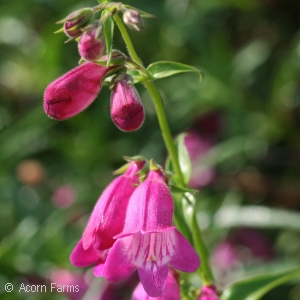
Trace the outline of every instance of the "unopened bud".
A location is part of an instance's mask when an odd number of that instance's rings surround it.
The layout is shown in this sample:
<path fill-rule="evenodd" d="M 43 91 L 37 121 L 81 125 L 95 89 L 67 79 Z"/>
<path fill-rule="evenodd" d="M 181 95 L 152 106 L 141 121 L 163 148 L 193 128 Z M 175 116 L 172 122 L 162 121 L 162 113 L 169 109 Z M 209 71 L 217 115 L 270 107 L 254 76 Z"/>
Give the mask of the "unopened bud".
<path fill-rule="evenodd" d="M 65 120 L 78 114 L 86 108 L 95 100 L 101 89 L 101 81 L 110 69 L 91 62 L 88 62 L 77 67 L 55 80 L 46 89 L 44 95 L 44 109 L 47 115 L 48 115 L 52 118 L 59 120 Z"/>
<path fill-rule="evenodd" d="M 126 73 L 122 73 L 114 78 L 113 81 L 114 87 L 113 85 L 110 103 L 111 115 L 113 121 L 116 126 L 120 129 L 124 131 L 134 131 L 140 128 L 143 123 L 145 116 L 144 108 L 141 101 L 139 94 L 134 86 L 132 77 Z"/>
<path fill-rule="evenodd" d="M 78 47 L 79 53 L 81 56 L 83 58 L 90 61 L 94 61 L 97 60 L 103 56 L 105 49 L 105 41 L 103 33 L 103 26 L 101 23 L 94 26 L 90 29 L 82 34 L 82 35 L 79 42 L 78 43 Z"/>
<path fill-rule="evenodd" d="M 81 28 L 86 25 L 88 24 L 88 23 L 92 18 L 94 14 L 93 10 L 90 8 L 82 8 L 84 9 L 77 10 L 68 15 L 63 21 L 64 21 L 63 29 L 66 35 L 71 38 L 75 38 L 81 35 L 82 33 Z"/>
<path fill-rule="evenodd" d="M 123 20 L 124 22 L 128 27 L 137 31 L 139 31 L 144 27 L 144 23 L 139 12 L 135 10 L 129 9 L 125 11 L 123 15 Z"/>

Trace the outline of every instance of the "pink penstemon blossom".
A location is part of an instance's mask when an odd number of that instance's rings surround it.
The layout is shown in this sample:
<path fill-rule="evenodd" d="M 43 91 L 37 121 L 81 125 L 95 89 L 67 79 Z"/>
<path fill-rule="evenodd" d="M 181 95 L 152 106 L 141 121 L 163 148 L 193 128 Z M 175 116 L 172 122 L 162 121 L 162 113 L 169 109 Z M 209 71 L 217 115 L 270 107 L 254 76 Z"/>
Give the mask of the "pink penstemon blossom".
<path fill-rule="evenodd" d="M 122 231 L 124 225 L 127 207 L 129 199 L 136 187 L 139 181 L 139 177 L 137 173 L 142 169 L 145 163 L 143 159 L 132 161 L 123 175 L 121 175 L 113 180 L 102 193 L 96 204 L 83 234 L 82 238 L 78 243 L 72 253 L 70 259 L 73 265 L 80 267 L 92 265 L 96 265 L 94 271 L 97 276 L 102 276 L 102 266 L 106 259 L 109 250 L 115 241 L 114 236 Z"/>
<path fill-rule="evenodd" d="M 124 228 L 121 234 L 116 236 L 117 240 L 114 244 L 109 252 L 103 268 L 103 274 L 105 278 L 112 282 L 121 280 L 125 278 L 137 269 L 142 285 L 149 296 L 154 297 L 158 297 L 163 293 L 168 274 L 168 267 L 169 265 L 176 269 L 187 272 L 192 272 L 196 271 L 200 264 L 200 260 L 194 249 L 185 238 L 172 224 L 172 220 L 174 207 L 171 194 L 165 182 L 166 178 L 161 169 L 150 171 L 145 181 L 138 186 L 131 197 L 129 203 Z"/>

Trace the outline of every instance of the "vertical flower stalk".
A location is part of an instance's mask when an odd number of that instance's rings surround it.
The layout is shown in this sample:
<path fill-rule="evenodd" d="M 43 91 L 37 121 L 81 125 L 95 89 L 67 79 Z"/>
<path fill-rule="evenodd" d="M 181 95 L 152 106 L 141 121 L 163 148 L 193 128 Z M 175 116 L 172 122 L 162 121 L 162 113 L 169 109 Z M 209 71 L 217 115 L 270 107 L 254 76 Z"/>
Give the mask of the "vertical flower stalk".
<path fill-rule="evenodd" d="M 156 111 L 158 120 L 161 130 L 164 141 L 172 162 L 174 167 L 174 178 L 179 186 L 185 187 L 183 175 L 180 166 L 178 156 L 169 127 L 162 99 L 160 94 L 154 84 L 151 80 L 147 80 L 143 82 L 150 95 L 153 101 Z M 130 55 L 133 60 L 142 67 L 143 66 L 142 62 L 138 56 L 133 45 L 126 29 L 119 16 L 115 13 L 114 18 L 116 23 L 121 33 Z M 208 284 L 214 282 L 213 276 L 208 259 L 208 256 L 203 256 L 204 264 L 206 267 L 204 273 L 200 273 L 202 281 Z M 197 246 L 198 251 L 197 252 L 198 254 L 207 252 L 205 245 L 201 242 Z M 198 228 L 197 232 L 194 232 L 194 235 L 199 235 L 199 239 L 202 241 L 201 232 Z M 148 71 L 144 69 L 145 73 Z M 193 217 L 195 220 L 195 215 Z"/>

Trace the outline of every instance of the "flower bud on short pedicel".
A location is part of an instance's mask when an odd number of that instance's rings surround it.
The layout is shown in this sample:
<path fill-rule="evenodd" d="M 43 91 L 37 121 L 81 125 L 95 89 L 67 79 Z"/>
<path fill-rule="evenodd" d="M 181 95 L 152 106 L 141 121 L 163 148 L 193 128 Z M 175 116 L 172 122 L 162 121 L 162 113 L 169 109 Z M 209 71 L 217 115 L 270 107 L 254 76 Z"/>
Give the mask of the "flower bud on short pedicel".
<path fill-rule="evenodd" d="M 102 56 L 103 56 L 105 49 L 105 41 L 103 33 L 103 26 L 101 23 L 95 25 L 90 29 L 89 30 L 84 32 L 80 38 L 80 40 L 78 43 L 78 48 L 80 56 L 85 59 L 90 61 L 94 61 L 98 59 Z"/>
<path fill-rule="evenodd" d="M 141 17 L 139 12 L 135 10 L 129 9 L 125 11 L 123 15 L 123 20 L 124 22 L 128 27 L 137 31 L 139 31 L 144 27 L 144 23 L 142 18 Z"/>
<path fill-rule="evenodd" d="M 120 129 L 124 131 L 133 131 L 139 129 L 143 123 L 145 116 L 144 108 L 141 101 L 140 97 L 137 91 L 134 86 L 132 77 L 126 73 L 122 73 L 113 79 L 113 85 L 110 104 L 111 114 L 112 119 L 115 125 Z"/>
<path fill-rule="evenodd" d="M 54 119 L 61 120 L 67 119 L 76 115 L 86 108 L 95 100 L 101 89 L 101 83 L 100 81 L 111 68 L 104 67 L 91 62 L 88 62 L 77 67 L 55 80 L 47 87 L 44 93 L 44 109 L 47 115 Z"/>
<path fill-rule="evenodd" d="M 207 286 L 203 286 L 201 290 L 201 292 L 198 299 L 196 300 L 220 300 L 216 287 L 213 285 L 209 285 Z"/>
<path fill-rule="evenodd" d="M 64 20 L 63 30 L 66 35 L 71 38 L 75 38 L 81 35 L 82 33 L 81 28 L 84 26 L 88 24 L 88 23 L 92 18 L 94 14 L 93 10 L 90 8 L 82 8 L 84 9 L 77 10 L 68 15 Z"/>

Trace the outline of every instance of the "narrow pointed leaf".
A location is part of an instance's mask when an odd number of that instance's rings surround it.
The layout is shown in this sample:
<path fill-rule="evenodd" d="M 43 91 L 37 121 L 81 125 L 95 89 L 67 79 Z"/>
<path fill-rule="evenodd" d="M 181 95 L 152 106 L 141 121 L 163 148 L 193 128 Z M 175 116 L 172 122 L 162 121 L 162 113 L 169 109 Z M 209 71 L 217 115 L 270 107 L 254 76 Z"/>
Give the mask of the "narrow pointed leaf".
<path fill-rule="evenodd" d="M 242 280 L 233 284 L 232 286 L 226 288 L 223 293 L 221 300 L 234 300 L 238 299 L 249 300 L 259 300 L 267 293 L 271 290 L 280 285 L 286 282 L 296 278 L 300 277 L 300 269 L 293 269 L 295 270 L 273 274 L 267 274 L 256 276 Z"/>
<path fill-rule="evenodd" d="M 177 149 L 178 153 L 178 157 L 180 166 L 184 179 L 184 180 L 187 185 L 190 180 L 191 175 L 192 171 L 192 165 L 190 157 L 188 153 L 188 151 L 184 142 L 184 141 L 186 134 L 187 133 L 181 133 L 176 139 Z"/>
<path fill-rule="evenodd" d="M 184 181 L 187 185 L 189 181 L 191 176 L 192 168 L 192 164 L 187 149 L 185 145 L 184 140 L 186 133 L 181 133 L 183 134 L 178 135 L 176 139 L 175 140 L 175 145 L 177 149 L 178 157 L 181 170 L 184 178 Z M 174 169 L 171 161 L 169 155 L 167 158 L 166 165 L 166 169 L 173 173 Z"/>
<path fill-rule="evenodd" d="M 198 73 L 200 76 L 200 81 L 202 81 L 203 75 L 202 71 L 194 67 L 184 64 L 175 62 L 167 61 L 159 61 L 161 62 L 156 62 L 148 66 L 147 69 L 150 73 L 152 75 L 153 79 L 158 79 L 167 77 L 181 73 L 192 72 Z"/>
<path fill-rule="evenodd" d="M 112 53 L 113 41 L 114 26 L 114 22 L 112 18 L 110 17 L 108 17 L 104 22 L 104 34 L 106 43 L 107 55 L 107 66 L 109 66 L 111 58 Z"/>

